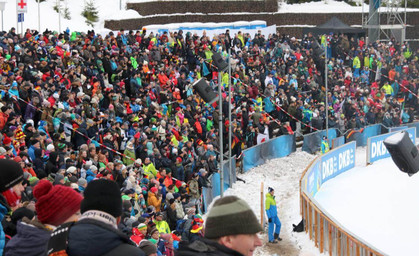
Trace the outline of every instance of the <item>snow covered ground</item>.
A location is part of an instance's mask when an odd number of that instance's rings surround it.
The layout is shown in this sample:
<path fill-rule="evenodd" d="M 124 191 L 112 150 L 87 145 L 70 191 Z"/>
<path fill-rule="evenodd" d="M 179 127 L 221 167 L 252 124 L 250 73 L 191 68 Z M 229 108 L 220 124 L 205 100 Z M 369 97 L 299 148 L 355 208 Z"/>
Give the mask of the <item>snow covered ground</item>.
<path fill-rule="evenodd" d="M 418 254 L 419 223 L 418 219 L 419 213 L 419 175 L 410 176 L 399 171 L 390 157 L 376 162 L 365 168 L 357 167 L 342 174 L 330 181 L 325 183 L 315 197 L 318 202 L 340 223 L 356 235 L 388 255 L 402 255 L 409 256 Z"/>
<path fill-rule="evenodd" d="M 305 233 L 298 233 L 292 232 L 292 224 L 298 224 L 301 220 L 299 202 L 299 182 L 301 175 L 304 170 L 315 156 L 299 150 L 287 157 L 272 160 L 263 165 L 252 169 L 248 172 L 238 176 L 247 182 L 245 183 L 238 181 L 234 184 L 233 188 L 226 191 L 225 195 L 236 195 L 246 200 L 254 211 L 259 219 L 261 215 L 261 184 L 263 181 L 264 187 L 264 196 L 268 187 L 274 187 L 279 213 L 279 217 L 282 223 L 281 233 L 280 237 L 284 239 L 278 244 L 271 245 L 267 243 L 268 239 L 266 233 L 262 237 L 265 245 L 256 251 L 255 255 L 271 255 L 294 256 L 298 255 L 302 252 L 310 252 L 316 255 L 320 255 L 319 251 L 309 239 Z"/>

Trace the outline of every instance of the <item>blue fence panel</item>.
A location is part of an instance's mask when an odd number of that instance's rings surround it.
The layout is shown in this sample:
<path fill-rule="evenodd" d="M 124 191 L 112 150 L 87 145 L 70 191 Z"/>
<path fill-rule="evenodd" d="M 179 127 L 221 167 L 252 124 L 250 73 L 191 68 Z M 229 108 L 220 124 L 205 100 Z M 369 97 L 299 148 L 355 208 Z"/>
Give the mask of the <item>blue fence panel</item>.
<path fill-rule="evenodd" d="M 212 188 L 212 198 L 214 198 L 220 195 L 220 174 L 218 173 L 214 173 L 212 176 L 211 180 Z"/>
<path fill-rule="evenodd" d="M 391 132 L 402 131 L 400 130 L 405 130 L 409 127 L 407 126 L 402 126 L 398 127 L 392 127 L 389 129 L 389 133 Z"/>
<path fill-rule="evenodd" d="M 409 127 L 415 127 L 416 129 L 416 131 L 419 131 L 419 122 L 416 122 L 412 123 L 406 125 Z M 416 137 L 419 138 L 419 132 L 417 132 L 416 133 Z"/>
<path fill-rule="evenodd" d="M 391 132 L 393 133 L 389 133 L 369 138 L 368 140 L 367 149 L 367 163 L 372 163 L 378 160 L 390 157 L 390 155 L 385 146 L 383 142 L 385 139 L 394 134 L 398 132 Z M 413 143 L 415 143 L 416 135 L 416 129 L 417 128 L 413 127 L 405 130 L 409 134 L 409 138 L 411 139 Z"/>
<path fill-rule="evenodd" d="M 343 136 L 339 136 L 341 137 L 338 137 L 332 140 L 332 149 L 334 149 L 345 144 L 345 137 Z"/>
<path fill-rule="evenodd" d="M 263 164 L 265 163 L 265 159 L 261 157 L 261 155 L 260 150 L 261 152 L 261 147 L 258 145 L 245 150 L 244 152 L 243 150 L 243 168 L 244 172 L 246 172 L 252 168 Z"/>
<path fill-rule="evenodd" d="M 296 150 L 295 139 L 295 135 L 284 135 L 252 147 L 248 149 L 243 152 L 243 169 L 245 173 L 252 168 L 264 164 L 267 160 L 287 156 Z"/>
<path fill-rule="evenodd" d="M 346 138 L 346 142 L 355 141 L 356 141 L 357 147 L 360 146 L 366 146 L 368 138 L 382 134 L 381 133 L 381 126 L 380 124 L 376 124 L 374 125 L 368 126 L 362 129 L 357 130 L 353 130 L 355 131 L 350 136 Z"/>
<path fill-rule="evenodd" d="M 381 127 L 380 123 L 375 125 L 365 127 L 362 133 L 361 134 L 361 140 L 359 145 L 357 141 L 357 146 L 366 146 L 368 138 L 382 134 L 381 133 Z"/>
<path fill-rule="evenodd" d="M 323 131 L 319 131 L 309 134 L 303 136 L 304 138 L 302 149 L 302 150 L 312 154 L 314 154 L 320 150 L 321 144 L 321 143 L 323 136 L 326 136 L 326 130 L 321 130 Z M 333 128 L 330 128 L 328 132 L 328 137 L 329 141 L 331 141 L 335 138 L 337 137 L 337 129 Z"/>

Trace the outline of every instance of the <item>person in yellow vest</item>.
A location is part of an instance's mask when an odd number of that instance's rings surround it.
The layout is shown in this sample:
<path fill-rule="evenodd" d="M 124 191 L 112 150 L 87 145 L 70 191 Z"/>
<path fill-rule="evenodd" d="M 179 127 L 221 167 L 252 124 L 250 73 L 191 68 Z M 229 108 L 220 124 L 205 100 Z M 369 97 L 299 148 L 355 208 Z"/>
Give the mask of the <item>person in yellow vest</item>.
<path fill-rule="evenodd" d="M 361 62 L 359 56 L 356 56 L 353 60 L 353 65 L 352 65 L 354 69 L 354 73 L 353 74 L 354 78 L 358 78 L 360 75 L 359 71 L 360 73 Z"/>
<path fill-rule="evenodd" d="M 156 223 L 156 228 L 159 232 L 161 234 L 171 234 L 171 231 L 169 226 L 167 222 L 163 220 L 163 213 L 161 212 L 157 212 L 156 215 L 156 219 L 153 221 L 155 225 Z"/>
<path fill-rule="evenodd" d="M 148 176 L 153 175 L 155 178 L 157 175 L 157 171 L 153 163 L 151 162 L 149 157 L 148 157 L 146 158 L 145 159 L 143 167 L 144 173 L 144 174 Z"/>
<path fill-rule="evenodd" d="M 321 148 L 322 154 L 323 154 L 327 153 L 330 149 L 328 141 L 328 138 L 325 136 L 323 136 L 323 138 L 321 142 Z"/>
<path fill-rule="evenodd" d="M 384 89 L 386 94 L 386 96 L 390 96 L 393 95 L 394 91 L 392 86 L 387 82 L 383 85 L 382 89 Z"/>

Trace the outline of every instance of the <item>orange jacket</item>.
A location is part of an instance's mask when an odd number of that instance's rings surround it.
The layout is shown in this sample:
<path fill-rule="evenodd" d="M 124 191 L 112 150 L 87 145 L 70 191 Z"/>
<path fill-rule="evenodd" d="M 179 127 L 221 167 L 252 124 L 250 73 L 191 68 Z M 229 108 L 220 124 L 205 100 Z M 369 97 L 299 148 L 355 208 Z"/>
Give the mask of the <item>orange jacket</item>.
<path fill-rule="evenodd" d="M 149 191 L 148 194 L 147 202 L 149 206 L 151 205 L 155 207 L 156 211 L 156 212 L 160 212 L 161 204 L 162 199 L 157 199 L 156 195 L 153 192 Z"/>

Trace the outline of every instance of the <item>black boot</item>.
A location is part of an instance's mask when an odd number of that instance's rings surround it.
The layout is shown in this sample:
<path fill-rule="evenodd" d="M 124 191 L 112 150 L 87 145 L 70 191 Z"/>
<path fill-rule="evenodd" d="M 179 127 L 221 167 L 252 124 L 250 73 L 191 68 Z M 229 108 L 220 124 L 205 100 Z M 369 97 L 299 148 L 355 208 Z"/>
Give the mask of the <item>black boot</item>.
<path fill-rule="evenodd" d="M 283 239 L 279 238 L 279 234 L 275 233 L 274 234 L 274 240 L 283 241 L 281 240 Z"/>
<path fill-rule="evenodd" d="M 269 241 L 269 243 L 275 244 L 278 243 L 275 239 L 273 241 Z"/>

